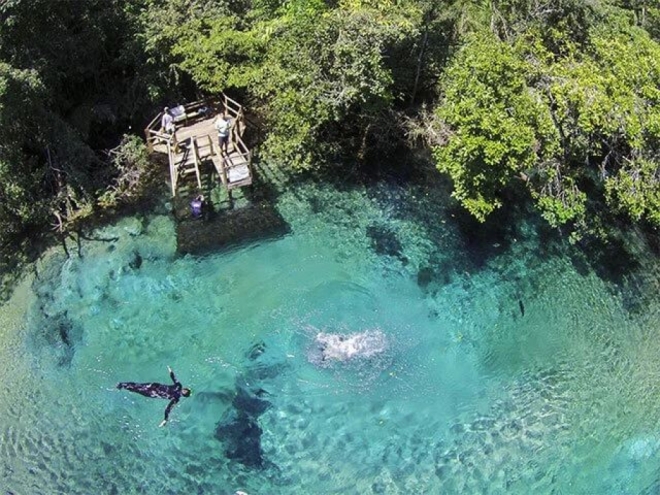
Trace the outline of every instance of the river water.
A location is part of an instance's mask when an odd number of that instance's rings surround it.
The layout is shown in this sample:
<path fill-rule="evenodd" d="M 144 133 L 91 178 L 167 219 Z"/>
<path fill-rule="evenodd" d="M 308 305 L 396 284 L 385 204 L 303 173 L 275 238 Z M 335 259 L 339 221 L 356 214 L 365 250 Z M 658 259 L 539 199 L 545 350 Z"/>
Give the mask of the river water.
<path fill-rule="evenodd" d="M 384 183 L 342 188 L 312 183 L 282 191 L 271 204 L 285 227 L 282 234 L 265 236 L 201 255 L 177 255 L 176 225 L 166 214 L 124 219 L 97 231 L 70 259 L 56 249 L 38 262 L 0 311 L 0 419 L 0 485 L 3 494 L 232 494 L 239 489 L 251 494 L 646 494 L 660 491 L 660 358 L 660 310 L 654 260 L 645 256 L 642 266 L 602 267 L 528 222 L 493 234 L 463 227 L 457 213 L 425 187 Z M 166 403 L 114 388 L 119 381 L 168 382 L 167 365 L 194 394 L 176 405 L 166 428 L 158 428 Z M 357 335 L 379 336 L 371 352 L 323 360 L 319 333 L 347 343 Z"/>

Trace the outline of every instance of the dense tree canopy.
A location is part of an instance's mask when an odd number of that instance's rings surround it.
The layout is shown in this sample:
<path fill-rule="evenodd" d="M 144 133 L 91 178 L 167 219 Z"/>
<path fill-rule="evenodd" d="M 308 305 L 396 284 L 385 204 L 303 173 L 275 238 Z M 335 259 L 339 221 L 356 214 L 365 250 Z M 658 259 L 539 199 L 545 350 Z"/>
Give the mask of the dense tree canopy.
<path fill-rule="evenodd" d="M 441 83 L 441 99 L 437 107 L 438 115 L 451 129 L 447 143 L 437 147 L 435 153 L 439 169 L 451 175 L 455 186 L 454 195 L 469 211 L 482 220 L 501 204 L 502 190 L 521 177 L 544 217 L 554 226 L 571 224 L 577 237 L 601 227 L 604 215 L 620 214 L 660 226 L 657 210 L 660 173 L 657 160 L 660 45 L 619 10 L 602 10 L 598 22 L 594 13 L 580 15 L 586 29 L 562 29 L 575 21 L 570 11 L 560 12 L 553 24 L 534 22 L 521 24 L 521 32 L 508 31 L 505 39 L 487 28 L 467 37 L 446 70 Z"/>
<path fill-rule="evenodd" d="M 138 142 L 122 135 L 142 126 L 162 104 L 226 91 L 248 101 L 266 130 L 260 149 L 262 157 L 289 171 L 327 166 L 338 160 L 362 161 L 407 145 L 405 134 L 418 122 L 439 169 L 453 180 L 455 199 L 482 222 L 506 201 L 531 201 L 552 225 L 567 227 L 577 235 L 603 234 L 612 218 L 626 218 L 645 225 L 660 226 L 658 140 L 660 133 L 660 6 L 652 0 L 255 0 L 87 0 L 7 0 L 0 4 L 0 227 L 3 245 L 32 231 L 48 229 L 53 222 L 64 228 L 83 215 L 134 197 L 145 189 L 135 182 L 149 175 Z"/>

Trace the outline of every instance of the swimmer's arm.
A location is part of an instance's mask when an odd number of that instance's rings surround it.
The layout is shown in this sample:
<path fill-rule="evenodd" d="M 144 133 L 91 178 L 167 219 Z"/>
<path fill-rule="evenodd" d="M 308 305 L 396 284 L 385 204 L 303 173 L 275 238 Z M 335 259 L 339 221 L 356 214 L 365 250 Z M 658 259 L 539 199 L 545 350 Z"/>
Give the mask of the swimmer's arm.
<path fill-rule="evenodd" d="M 169 418 L 169 415 L 173 407 L 178 403 L 178 399 L 172 399 L 168 405 L 165 411 L 164 416 L 164 420 L 160 423 L 159 427 L 164 427 L 167 422 Z"/>
<path fill-rule="evenodd" d="M 178 384 L 178 381 L 177 381 L 174 373 L 170 366 L 169 365 L 167 366 L 170 377 L 175 385 Z"/>

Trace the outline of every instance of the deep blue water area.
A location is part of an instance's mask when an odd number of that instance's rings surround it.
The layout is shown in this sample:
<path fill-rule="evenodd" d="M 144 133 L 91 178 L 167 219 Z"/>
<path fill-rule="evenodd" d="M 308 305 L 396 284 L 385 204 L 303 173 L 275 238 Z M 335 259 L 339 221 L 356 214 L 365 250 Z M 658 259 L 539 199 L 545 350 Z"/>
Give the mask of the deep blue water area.
<path fill-rule="evenodd" d="M 315 182 L 284 190 L 269 203 L 269 214 L 281 223 L 276 230 L 200 254 L 186 254 L 195 243 L 195 225 L 182 231 L 170 216 L 157 214 L 124 219 L 98 230 L 81 245 L 82 258 L 55 249 L 39 261 L 0 311 L 0 359 L 3 369 L 0 391 L 0 486 L 5 494 L 232 494 L 239 489 L 251 494 L 656 494 L 659 474 L 660 313 L 657 262 L 640 239 L 634 262 L 613 249 L 607 258 L 571 246 L 542 224 L 511 211 L 485 225 L 475 224 L 430 188 L 385 181 L 376 184 L 338 188 Z M 115 389 L 118 381 L 168 382 L 167 365 L 194 394 L 177 404 L 166 427 L 158 428 L 167 402 Z M 248 206 L 240 204 L 224 221 L 228 227 Z M 211 233 L 225 232 L 220 214 Z"/>

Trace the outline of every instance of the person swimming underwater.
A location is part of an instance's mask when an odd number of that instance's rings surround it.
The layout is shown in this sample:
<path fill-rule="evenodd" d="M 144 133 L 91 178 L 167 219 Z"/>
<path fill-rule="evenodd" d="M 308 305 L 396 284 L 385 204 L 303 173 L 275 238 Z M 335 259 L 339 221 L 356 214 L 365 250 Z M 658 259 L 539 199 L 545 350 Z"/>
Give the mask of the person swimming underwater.
<path fill-rule="evenodd" d="M 174 385 L 169 385 L 157 383 L 146 383 L 122 382 L 117 384 L 117 389 L 123 389 L 140 394 L 147 397 L 169 399 L 170 401 L 164 413 L 164 419 L 159 426 L 162 427 L 167 423 L 171 410 L 179 401 L 181 397 L 189 397 L 192 391 L 188 388 L 182 387 L 182 385 L 176 378 L 172 369 L 168 366 L 168 370 Z"/>

